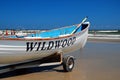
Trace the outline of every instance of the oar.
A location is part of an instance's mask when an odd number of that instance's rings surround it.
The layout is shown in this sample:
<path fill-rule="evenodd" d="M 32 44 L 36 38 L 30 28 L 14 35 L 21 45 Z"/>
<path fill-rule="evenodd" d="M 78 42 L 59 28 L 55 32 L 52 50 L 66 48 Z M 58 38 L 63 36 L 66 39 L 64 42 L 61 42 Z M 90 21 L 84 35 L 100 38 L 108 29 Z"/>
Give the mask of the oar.
<path fill-rule="evenodd" d="M 87 17 L 85 17 L 80 24 L 77 25 L 76 29 L 73 30 L 71 34 L 74 34 L 79 27 L 87 20 Z"/>

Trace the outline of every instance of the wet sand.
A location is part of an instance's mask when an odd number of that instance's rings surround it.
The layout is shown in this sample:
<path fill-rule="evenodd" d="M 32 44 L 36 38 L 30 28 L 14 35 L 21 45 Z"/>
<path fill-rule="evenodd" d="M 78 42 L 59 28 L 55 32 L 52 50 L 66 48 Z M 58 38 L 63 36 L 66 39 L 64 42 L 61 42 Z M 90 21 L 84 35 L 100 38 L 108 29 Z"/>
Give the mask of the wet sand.
<path fill-rule="evenodd" d="M 56 67 L 57 66 L 46 67 L 42 67 L 38 68 L 38 67 L 23 69 L 13 71 L 2 74 L 0 74 L 0 80 L 120 80 L 120 43 L 114 42 L 102 42 L 92 41 L 88 41 L 86 45 L 83 49 L 75 51 L 76 52 L 71 53 L 72 56 L 73 54 L 76 58 L 75 69 L 74 67 L 73 71 L 68 73 L 64 72 L 62 66 Z"/>

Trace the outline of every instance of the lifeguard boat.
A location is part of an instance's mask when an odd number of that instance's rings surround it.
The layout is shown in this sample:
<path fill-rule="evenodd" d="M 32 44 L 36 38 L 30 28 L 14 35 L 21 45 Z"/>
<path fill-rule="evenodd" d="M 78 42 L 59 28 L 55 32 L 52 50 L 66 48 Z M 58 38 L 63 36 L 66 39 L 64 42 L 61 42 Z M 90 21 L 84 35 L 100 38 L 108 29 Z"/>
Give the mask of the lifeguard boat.
<path fill-rule="evenodd" d="M 74 51 L 83 47 L 84 47 L 85 44 L 87 40 L 88 34 L 88 29 L 90 25 L 90 23 L 85 21 L 88 18 L 85 18 L 80 24 L 67 27 L 60 28 L 46 31 L 44 32 L 37 33 L 21 36 L 14 35 L 1 37 L 0 40 L 0 66 L 4 66 L 15 65 L 26 63 L 25 64 L 29 62 L 39 60 L 39 61 L 43 60 L 43 59 L 55 54 L 60 54 L 60 56 Z M 63 64 L 64 70 L 69 72 L 70 71 L 73 69 L 74 65 L 74 58 L 72 56 L 68 56 L 64 58 L 65 59 L 60 58 L 60 63 Z"/>

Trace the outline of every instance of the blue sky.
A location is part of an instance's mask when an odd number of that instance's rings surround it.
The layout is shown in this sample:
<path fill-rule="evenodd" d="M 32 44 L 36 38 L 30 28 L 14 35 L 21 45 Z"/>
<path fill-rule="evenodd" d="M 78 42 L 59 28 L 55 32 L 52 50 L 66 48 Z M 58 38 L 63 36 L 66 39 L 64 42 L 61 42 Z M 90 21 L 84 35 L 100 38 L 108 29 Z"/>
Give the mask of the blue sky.
<path fill-rule="evenodd" d="M 90 17 L 88 19 L 91 23 L 91 28 L 105 28 L 105 26 L 109 26 L 106 28 L 113 28 L 120 29 L 120 0 L 0 0 L 0 29 L 10 28 L 13 29 L 11 28 L 32 29 L 48 29 L 60 27 L 69 25 L 76 24 L 80 23 L 82 19 L 86 16 Z"/>

